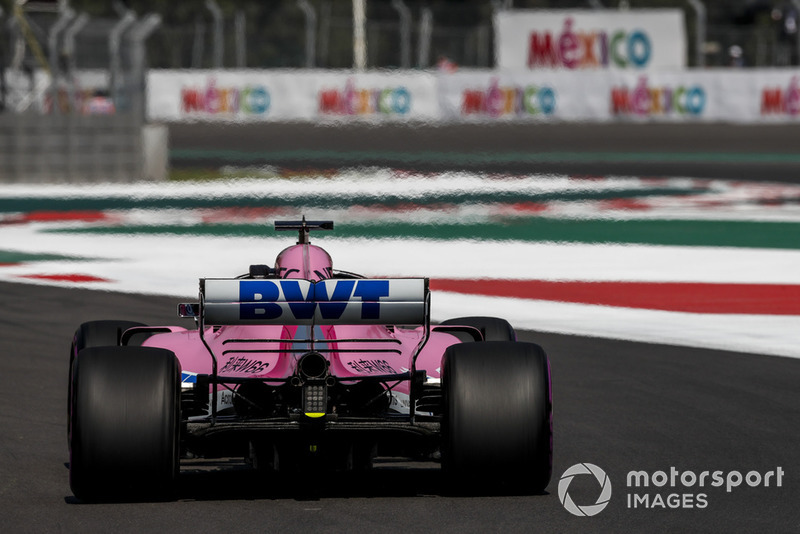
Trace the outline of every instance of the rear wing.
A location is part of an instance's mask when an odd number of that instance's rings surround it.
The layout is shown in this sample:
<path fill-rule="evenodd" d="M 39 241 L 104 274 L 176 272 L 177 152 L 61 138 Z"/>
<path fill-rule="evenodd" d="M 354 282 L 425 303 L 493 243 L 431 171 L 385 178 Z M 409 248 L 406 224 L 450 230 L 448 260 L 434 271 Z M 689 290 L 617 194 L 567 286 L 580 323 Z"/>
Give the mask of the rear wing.
<path fill-rule="evenodd" d="M 299 279 L 200 279 L 200 320 L 207 325 L 258 325 L 273 324 L 296 325 L 367 324 L 400 325 L 429 325 L 429 285 L 427 277 L 406 279 L 329 279 L 316 282 Z"/>
<path fill-rule="evenodd" d="M 420 388 L 425 379 L 425 372 L 416 370 L 417 358 L 430 337 L 430 303 L 429 280 L 425 278 L 409 279 L 328 279 L 315 282 L 302 279 L 200 279 L 200 304 L 179 304 L 179 315 L 198 319 L 199 337 L 211 357 L 211 374 L 202 378 L 212 391 L 211 410 L 212 424 L 217 419 L 218 385 L 233 391 L 232 385 L 253 381 L 287 383 L 292 379 L 282 376 L 273 378 L 259 377 L 234 377 L 220 376 L 218 359 L 205 337 L 206 326 L 239 325 L 330 325 L 334 324 L 423 325 L 422 334 L 410 357 L 409 369 L 387 375 L 374 375 L 352 378 L 356 381 L 414 381 L 411 389 Z M 230 343 L 244 342 L 261 344 L 274 342 L 296 344 L 282 350 L 288 353 L 335 352 L 339 349 L 329 347 L 327 339 L 316 339 L 311 328 L 308 339 L 238 339 L 225 341 Z M 367 339 L 336 339 L 337 343 L 358 343 L 371 341 Z M 413 419 L 414 407 L 413 402 L 410 409 Z M 199 374 L 196 383 L 202 383 Z"/>

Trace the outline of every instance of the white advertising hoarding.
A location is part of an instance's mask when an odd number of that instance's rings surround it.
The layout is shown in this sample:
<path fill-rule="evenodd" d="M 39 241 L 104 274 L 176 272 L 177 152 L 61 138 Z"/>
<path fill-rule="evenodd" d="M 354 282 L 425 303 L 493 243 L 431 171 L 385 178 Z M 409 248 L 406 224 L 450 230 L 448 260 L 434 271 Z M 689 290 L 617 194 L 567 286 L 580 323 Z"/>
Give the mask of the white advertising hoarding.
<path fill-rule="evenodd" d="M 679 9 L 599 10 L 499 10 L 494 18 L 496 61 L 498 69 L 638 70 L 667 69 L 678 69 L 686 67 L 686 36 L 683 12 Z"/>
<path fill-rule="evenodd" d="M 409 71 L 354 73 L 347 71 L 151 71 L 148 78 L 148 115 L 150 120 L 173 122 L 210 121 L 297 121 L 320 122 L 339 121 L 396 122 L 400 121 L 451 122 L 596 122 L 623 121 L 650 122 L 800 122 L 800 69 L 736 69 L 633 71 L 569 70 L 463 70 L 453 73 L 432 73 Z"/>
<path fill-rule="evenodd" d="M 741 119 L 750 122 L 777 122 L 796 121 L 800 120 L 800 70 L 787 71 L 783 70 L 767 69 L 753 72 L 752 76 L 748 78 L 749 86 L 743 84 L 738 90 L 726 84 L 722 89 L 730 93 L 735 92 L 739 94 L 739 99 L 748 98 L 747 114 L 742 114 Z M 733 107 L 726 111 L 730 114 L 737 113 L 737 108 Z"/>
<path fill-rule="evenodd" d="M 147 89 L 147 105 L 148 117 L 152 120 L 183 121 L 202 120 L 252 121 L 280 119 L 283 111 L 287 114 L 282 118 L 287 119 L 297 114 L 289 112 L 291 106 L 287 103 L 276 109 L 273 95 L 283 92 L 291 95 L 290 91 L 282 91 L 283 81 L 282 76 L 265 71 L 191 70 L 152 70 L 148 72 Z"/>
<path fill-rule="evenodd" d="M 320 71 L 315 78 L 314 111 L 316 118 L 322 120 L 330 119 L 343 120 L 360 119 L 381 121 L 386 120 L 435 120 L 439 118 L 439 107 L 437 101 L 437 79 L 432 73 L 416 71 L 372 72 L 356 73 L 333 71 Z"/>
<path fill-rule="evenodd" d="M 542 74 L 519 71 L 466 71 L 440 76 L 440 99 L 443 119 L 452 121 L 480 122 L 484 121 L 501 122 L 528 121 L 541 122 L 595 120 L 607 120 L 605 96 L 607 91 L 607 73 L 583 73 L 550 71 Z"/>
<path fill-rule="evenodd" d="M 689 72 L 683 71 L 648 73 L 637 72 L 561 71 L 518 71 L 465 72 L 443 77 L 440 81 L 440 99 L 443 117 L 457 121 L 536 121 L 540 122 L 567 121 L 664 121 L 707 120 L 721 115 L 719 108 L 724 106 L 724 98 L 715 98 L 718 75 L 706 72 Z"/>
<path fill-rule="evenodd" d="M 284 71 L 250 70 L 187 71 L 151 70 L 148 76 L 148 117 L 153 120 L 178 121 L 291 121 L 360 120 L 373 121 L 434 120 L 438 118 L 437 89 L 435 76 L 429 73 L 408 71 L 356 73 L 345 71 Z"/>
<path fill-rule="evenodd" d="M 549 122 L 564 121 L 611 122 L 727 122 L 752 123 L 800 121 L 800 71 L 767 69 L 723 70 L 638 72 L 560 71 L 467 71 L 440 76 L 439 95 L 443 120 L 461 122 Z"/>

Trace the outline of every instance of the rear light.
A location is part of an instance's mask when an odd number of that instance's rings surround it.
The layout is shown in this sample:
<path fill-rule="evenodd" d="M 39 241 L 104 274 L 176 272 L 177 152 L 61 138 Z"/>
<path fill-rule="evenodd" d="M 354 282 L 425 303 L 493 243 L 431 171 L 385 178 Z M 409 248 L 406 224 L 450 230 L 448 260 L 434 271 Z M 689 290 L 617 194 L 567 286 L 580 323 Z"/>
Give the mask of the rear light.
<path fill-rule="evenodd" d="M 310 384 L 308 383 L 303 386 L 302 400 L 303 404 L 303 412 L 307 417 L 317 418 L 325 416 L 327 409 L 327 387 L 323 384 Z"/>

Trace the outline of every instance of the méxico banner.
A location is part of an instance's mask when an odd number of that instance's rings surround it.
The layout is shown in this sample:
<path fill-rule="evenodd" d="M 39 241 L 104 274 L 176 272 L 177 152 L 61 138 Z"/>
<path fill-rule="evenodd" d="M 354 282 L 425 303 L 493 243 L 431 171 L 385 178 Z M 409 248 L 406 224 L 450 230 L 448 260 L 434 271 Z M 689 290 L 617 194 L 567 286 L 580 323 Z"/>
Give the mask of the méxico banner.
<path fill-rule="evenodd" d="M 554 71 L 465 71 L 439 76 L 439 94 L 442 118 L 448 121 L 525 121 L 548 122 L 560 121 L 619 122 L 735 122 L 743 123 L 796 121 L 800 116 L 800 72 L 788 70 L 750 69 L 751 70 L 699 71 L 692 70 L 648 72 Z"/>
<path fill-rule="evenodd" d="M 482 121 L 589 122 L 791 122 L 800 120 L 800 71 L 789 69 L 746 69 L 641 71 L 561 70 L 463 70 L 453 73 L 406 71 L 356 73 L 349 71 L 212 71 L 151 71 L 148 77 L 148 116 L 150 120 L 174 122 L 208 121 L 411 122 L 415 121 L 470 122 Z"/>
<path fill-rule="evenodd" d="M 292 71 L 254 70 L 195 70 L 191 71 L 157 70 L 148 74 L 148 115 L 150 119 L 172 121 L 304 121 L 349 120 L 384 121 L 429 120 L 439 118 L 435 78 L 431 73 L 419 72 L 388 73 L 380 72 L 355 73 L 348 71 L 314 70 Z"/>
<path fill-rule="evenodd" d="M 683 12 L 679 9 L 636 10 L 514 10 L 498 11 L 494 19 L 494 32 L 496 44 L 496 66 L 501 69 L 633 70 L 680 69 L 686 66 L 686 42 Z"/>
<path fill-rule="evenodd" d="M 666 122 L 721 120 L 758 120 L 754 84 L 742 76 L 722 77 L 717 73 L 682 71 L 648 72 L 551 71 L 537 72 L 517 71 L 465 72 L 445 77 L 440 80 L 440 99 L 444 118 L 459 121 L 582 121 L 599 122 L 622 121 L 657 121 Z M 734 79 L 732 86 L 742 88 L 731 90 L 725 86 Z"/>

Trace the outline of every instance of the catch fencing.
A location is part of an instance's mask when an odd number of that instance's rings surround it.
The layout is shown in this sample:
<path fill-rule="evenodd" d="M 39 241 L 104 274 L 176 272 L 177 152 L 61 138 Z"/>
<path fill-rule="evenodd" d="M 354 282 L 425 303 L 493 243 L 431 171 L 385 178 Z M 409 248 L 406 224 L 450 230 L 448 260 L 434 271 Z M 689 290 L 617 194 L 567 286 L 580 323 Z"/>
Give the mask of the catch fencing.
<path fill-rule="evenodd" d="M 139 18 L 128 12 L 118 20 L 95 19 L 67 8 L 46 12 L 27 12 L 15 1 L 13 11 L 0 18 L 0 182 L 103 182 L 167 179 L 167 131 L 164 126 L 148 125 L 145 120 L 144 90 L 147 70 L 145 40 L 160 25 L 160 17 L 154 14 Z"/>

